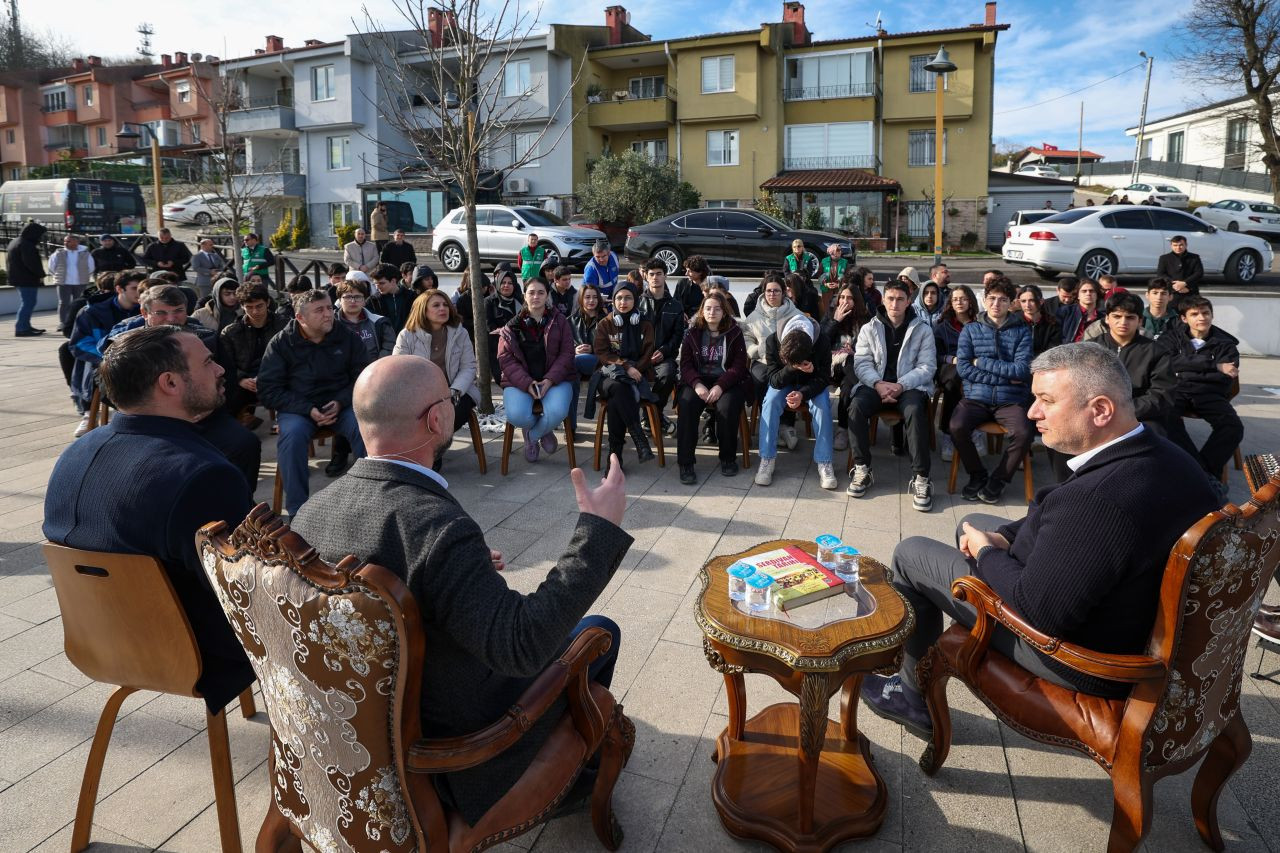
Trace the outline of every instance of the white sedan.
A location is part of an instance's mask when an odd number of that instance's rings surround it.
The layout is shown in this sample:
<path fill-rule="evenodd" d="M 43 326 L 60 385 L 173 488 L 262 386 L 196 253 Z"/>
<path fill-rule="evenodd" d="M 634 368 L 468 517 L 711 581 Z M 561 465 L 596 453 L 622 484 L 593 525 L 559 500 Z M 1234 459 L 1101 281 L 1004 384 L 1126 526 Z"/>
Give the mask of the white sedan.
<path fill-rule="evenodd" d="M 1028 164 L 1019 168 L 1015 174 L 1026 176 L 1051 178 L 1054 179 L 1062 179 L 1062 175 L 1053 167 L 1042 164 Z"/>
<path fill-rule="evenodd" d="M 1174 185 L 1160 183 L 1148 183 L 1138 182 L 1112 191 L 1119 199 L 1127 195 L 1131 203 L 1137 204 L 1152 198 L 1163 207 L 1169 207 L 1183 210 L 1187 209 L 1189 202 L 1189 197 Z"/>
<path fill-rule="evenodd" d="M 226 199 L 214 193 L 203 193 L 189 196 L 165 205 L 163 210 L 166 221 L 194 223 L 205 227 L 215 221 L 225 224 L 230 217 L 230 208 Z M 255 214 L 250 204 L 244 202 L 242 215 L 248 218 L 253 218 Z"/>
<path fill-rule="evenodd" d="M 1275 204 L 1237 199 L 1228 199 L 1197 208 L 1194 215 L 1218 227 L 1231 231 L 1237 231 L 1275 238 L 1280 236 L 1280 207 Z"/>
<path fill-rule="evenodd" d="M 1270 244 L 1257 237 L 1221 230 L 1203 220 L 1183 212 L 1160 207 L 1125 205 L 1081 208 L 1061 212 L 1032 224 L 1012 227 L 1001 251 L 1007 263 L 1031 267 L 1049 281 L 1062 271 L 1095 280 L 1101 275 L 1138 276 L 1154 274 L 1160 256 L 1170 251 L 1169 244 L 1174 235 L 1186 237 L 1189 251 L 1200 255 L 1206 275 L 1223 276 L 1231 283 L 1251 283 L 1260 273 L 1270 269 L 1273 256 Z"/>

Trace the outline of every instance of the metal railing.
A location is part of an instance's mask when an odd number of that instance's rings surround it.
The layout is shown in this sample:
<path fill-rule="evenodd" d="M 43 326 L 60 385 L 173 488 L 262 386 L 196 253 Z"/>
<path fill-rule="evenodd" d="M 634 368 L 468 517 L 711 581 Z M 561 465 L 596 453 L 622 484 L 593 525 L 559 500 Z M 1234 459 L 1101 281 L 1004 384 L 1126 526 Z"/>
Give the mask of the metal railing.
<path fill-rule="evenodd" d="M 1207 166 L 1143 158 L 1139 163 L 1139 174 L 1162 176 L 1173 181 L 1190 181 L 1266 193 L 1270 193 L 1270 178 L 1265 174 Z M 1126 176 L 1121 185 L 1129 183 L 1127 176 L 1133 173 L 1133 160 L 1081 164 L 1081 183 L 1090 183 L 1093 177 Z M 1066 164 L 1062 168 L 1063 178 L 1074 178 L 1074 165 Z"/>
<path fill-rule="evenodd" d="M 294 101 L 291 93 L 277 93 L 272 95 L 243 98 L 238 99 L 233 107 L 233 111 L 282 107 L 290 108 L 294 107 Z"/>
<path fill-rule="evenodd" d="M 878 163 L 877 157 L 873 154 L 864 155 L 839 155 L 823 157 L 799 157 L 785 156 L 784 161 L 784 170 L 809 170 L 854 168 L 873 169 L 877 167 Z"/>
<path fill-rule="evenodd" d="M 877 86 L 873 83 L 868 82 L 857 84 L 842 84 L 822 86 L 789 86 L 784 91 L 784 101 L 836 98 L 866 97 L 875 95 Z"/>

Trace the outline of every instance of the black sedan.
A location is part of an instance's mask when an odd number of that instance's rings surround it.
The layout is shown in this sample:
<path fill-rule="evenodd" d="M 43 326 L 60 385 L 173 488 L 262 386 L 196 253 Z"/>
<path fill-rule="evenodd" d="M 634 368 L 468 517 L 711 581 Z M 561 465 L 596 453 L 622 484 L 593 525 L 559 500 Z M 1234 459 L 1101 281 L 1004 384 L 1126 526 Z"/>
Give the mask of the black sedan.
<path fill-rule="evenodd" d="M 668 276 L 681 272 L 683 259 L 691 255 L 701 255 L 714 270 L 731 269 L 780 269 L 794 239 L 802 239 L 806 249 L 820 261 L 832 243 L 838 243 L 851 264 L 856 260 L 850 240 L 839 235 L 791 228 L 778 220 L 754 210 L 729 208 L 700 208 L 680 212 L 647 224 L 635 226 L 628 230 L 624 252 L 627 260 L 642 263 L 653 256 L 665 264 Z M 816 267 L 810 274 L 817 276 Z"/>

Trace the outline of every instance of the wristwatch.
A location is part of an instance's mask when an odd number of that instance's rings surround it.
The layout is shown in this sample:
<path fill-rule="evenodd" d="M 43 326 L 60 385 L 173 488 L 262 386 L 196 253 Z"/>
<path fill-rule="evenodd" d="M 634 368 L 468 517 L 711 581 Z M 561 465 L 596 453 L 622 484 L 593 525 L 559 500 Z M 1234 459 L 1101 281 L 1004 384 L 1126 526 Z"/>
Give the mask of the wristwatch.
<path fill-rule="evenodd" d="M 461 396 L 461 392 L 454 388 L 451 392 L 451 398 L 452 404 L 456 406 Z"/>

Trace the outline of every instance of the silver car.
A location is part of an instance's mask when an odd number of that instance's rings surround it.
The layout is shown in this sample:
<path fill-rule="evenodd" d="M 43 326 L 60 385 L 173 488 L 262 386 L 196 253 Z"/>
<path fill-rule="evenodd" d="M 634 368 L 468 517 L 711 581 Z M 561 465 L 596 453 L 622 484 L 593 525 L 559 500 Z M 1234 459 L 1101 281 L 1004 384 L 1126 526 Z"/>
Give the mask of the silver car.
<path fill-rule="evenodd" d="M 1183 210 L 1187 209 L 1190 198 L 1177 187 L 1170 184 L 1138 182 L 1113 191 L 1117 197 L 1129 196 L 1129 203 L 1139 204 L 1152 198 L 1161 206 Z"/>
<path fill-rule="evenodd" d="M 1201 206 L 1194 211 L 1194 215 L 1218 227 L 1229 231 L 1255 234 L 1274 241 L 1280 237 L 1280 206 L 1270 203 L 1237 199 L 1226 199 L 1207 206 Z"/>
<path fill-rule="evenodd" d="M 505 261 L 518 265 L 519 251 L 528 245 L 528 235 L 538 234 L 538 245 L 559 256 L 560 262 L 568 266 L 580 268 L 590 259 L 592 246 L 598 240 L 607 240 L 604 233 L 594 229 L 571 225 L 559 216 L 537 207 L 483 204 L 476 207 L 476 224 L 479 254 L 482 263 L 493 264 Z M 465 208 L 457 208 L 446 215 L 433 232 L 433 248 L 445 269 L 451 272 L 460 272 L 468 263 Z"/>

